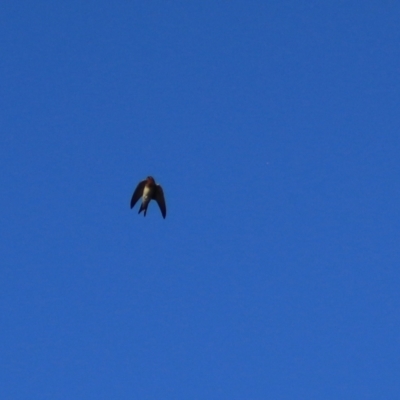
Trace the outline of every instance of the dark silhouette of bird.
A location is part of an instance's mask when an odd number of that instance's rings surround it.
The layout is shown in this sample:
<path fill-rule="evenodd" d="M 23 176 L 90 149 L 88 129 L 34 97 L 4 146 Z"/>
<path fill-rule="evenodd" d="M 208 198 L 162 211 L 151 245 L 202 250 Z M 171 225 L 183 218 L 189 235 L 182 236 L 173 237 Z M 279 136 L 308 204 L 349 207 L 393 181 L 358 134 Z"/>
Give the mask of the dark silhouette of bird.
<path fill-rule="evenodd" d="M 155 183 L 154 177 L 148 176 L 145 180 L 141 181 L 137 186 L 132 196 L 130 205 L 132 209 L 140 198 L 142 198 L 142 202 L 139 211 L 139 215 L 143 210 L 146 217 L 147 208 L 151 200 L 155 200 L 157 202 L 162 214 L 164 220 L 166 216 L 166 207 L 163 189 L 160 185 Z"/>

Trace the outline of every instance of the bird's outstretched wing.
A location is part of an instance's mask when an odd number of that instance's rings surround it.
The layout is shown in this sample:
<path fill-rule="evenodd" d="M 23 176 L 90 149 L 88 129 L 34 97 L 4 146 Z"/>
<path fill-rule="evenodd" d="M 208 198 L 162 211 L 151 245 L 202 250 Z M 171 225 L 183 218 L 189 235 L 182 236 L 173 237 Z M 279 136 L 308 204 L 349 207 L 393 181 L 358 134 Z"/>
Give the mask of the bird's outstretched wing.
<path fill-rule="evenodd" d="M 165 220 L 166 214 L 166 207 L 163 189 L 162 188 L 159 184 L 158 186 L 157 184 L 155 192 L 154 197 L 157 202 L 162 214 L 162 215 Z"/>
<path fill-rule="evenodd" d="M 145 184 L 146 184 L 146 180 L 142 180 L 144 181 L 139 182 L 132 196 L 130 207 L 133 208 L 136 203 L 142 196 Z"/>

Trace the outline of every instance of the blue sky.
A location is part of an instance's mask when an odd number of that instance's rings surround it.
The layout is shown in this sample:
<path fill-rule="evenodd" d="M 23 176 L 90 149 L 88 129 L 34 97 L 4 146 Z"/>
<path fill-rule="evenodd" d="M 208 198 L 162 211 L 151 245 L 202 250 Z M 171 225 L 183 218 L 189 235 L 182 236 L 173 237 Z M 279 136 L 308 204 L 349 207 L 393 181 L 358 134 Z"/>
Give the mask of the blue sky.
<path fill-rule="evenodd" d="M 400 5 L 395 2 L 196 1 L 121 1 L 19 2 L 3 1 L 0 6 L 1 81 L 0 142 L 1 193 L 0 250 L 0 398 L 11 399 L 394 399 L 400 391 L 399 208 Z M 151 174 L 164 188 L 168 212 L 164 221 L 155 202 L 150 205 L 146 219 L 128 206 L 136 183 Z"/>

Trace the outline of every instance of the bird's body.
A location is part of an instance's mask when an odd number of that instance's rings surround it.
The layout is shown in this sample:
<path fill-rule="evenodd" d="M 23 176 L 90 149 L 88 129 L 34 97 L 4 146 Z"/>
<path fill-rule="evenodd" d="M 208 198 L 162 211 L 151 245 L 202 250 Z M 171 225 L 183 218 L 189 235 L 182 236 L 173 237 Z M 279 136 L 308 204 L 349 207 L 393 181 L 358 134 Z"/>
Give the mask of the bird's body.
<path fill-rule="evenodd" d="M 153 177 L 148 176 L 145 180 L 141 181 L 137 186 L 133 194 L 131 201 L 131 208 L 133 208 L 137 201 L 142 197 L 142 202 L 140 207 L 139 212 L 144 211 L 144 216 L 146 216 L 148 206 L 151 200 L 155 200 L 158 204 L 164 219 L 165 219 L 166 215 L 166 207 L 164 195 L 162 187 L 156 183 Z"/>

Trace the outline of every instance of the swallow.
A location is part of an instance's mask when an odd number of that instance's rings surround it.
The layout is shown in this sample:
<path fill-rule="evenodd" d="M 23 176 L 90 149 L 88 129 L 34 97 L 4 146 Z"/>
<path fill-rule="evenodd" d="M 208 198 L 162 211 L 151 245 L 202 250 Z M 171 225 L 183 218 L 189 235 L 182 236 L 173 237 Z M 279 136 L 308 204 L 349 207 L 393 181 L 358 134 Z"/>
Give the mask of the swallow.
<path fill-rule="evenodd" d="M 141 181 L 137 186 L 132 196 L 130 205 L 131 209 L 132 209 L 140 198 L 142 198 L 142 202 L 139 211 L 139 215 L 143 210 L 146 217 L 147 208 L 151 200 L 156 200 L 161 211 L 164 220 L 166 216 L 166 207 L 163 189 L 160 185 L 155 183 L 154 177 L 148 176 L 145 180 Z"/>

